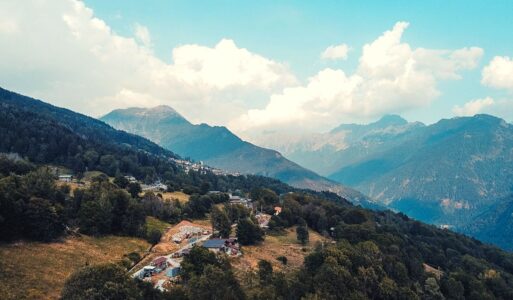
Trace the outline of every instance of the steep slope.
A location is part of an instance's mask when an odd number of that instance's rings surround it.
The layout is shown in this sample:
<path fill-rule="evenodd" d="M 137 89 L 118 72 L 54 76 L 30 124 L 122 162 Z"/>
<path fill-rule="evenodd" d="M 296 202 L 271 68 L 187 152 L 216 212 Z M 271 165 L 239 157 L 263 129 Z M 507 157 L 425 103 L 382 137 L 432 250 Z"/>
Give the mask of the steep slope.
<path fill-rule="evenodd" d="M 498 118 L 487 115 L 477 115 L 473 117 L 457 118 L 442 121 L 418 130 L 386 151 L 373 154 L 332 174 L 331 178 L 358 188 L 383 203 L 407 213 L 416 218 L 431 222 L 458 226 L 467 222 L 469 218 L 494 204 L 496 200 L 506 196 L 511 190 L 513 183 L 513 126 Z"/>
<path fill-rule="evenodd" d="M 246 188 L 250 190 L 255 187 L 265 186 L 280 194 L 298 190 L 276 179 L 259 176 L 217 176 L 211 173 L 185 172 L 173 162 L 172 158 L 180 157 L 143 137 L 115 129 L 99 120 L 28 97 L 0 88 L 0 153 L 13 153 L 12 157 L 22 157 L 37 165 L 56 165 L 65 167 L 78 174 L 91 170 L 99 170 L 110 176 L 121 174 L 130 174 L 142 181 L 150 182 L 160 180 L 173 184 L 175 188 L 198 187 L 205 183 L 209 183 L 212 189 L 225 191 Z M 304 191 L 313 194 L 317 194 L 336 202 L 347 201 L 334 194 L 322 192 Z"/>
<path fill-rule="evenodd" d="M 111 144 L 125 145 L 134 149 L 141 150 L 157 155 L 165 155 L 171 157 L 177 157 L 173 153 L 142 137 L 115 129 L 101 121 L 72 111 L 64 108 L 56 107 L 47 103 L 25 96 L 0 88 L 0 105 L 4 111 L 11 109 L 24 113 L 37 114 L 37 116 L 43 119 L 48 120 L 65 127 L 77 135 L 85 138 L 90 141 L 113 145 Z"/>
<path fill-rule="evenodd" d="M 497 203 L 482 213 L 473 218 L 471 222 L 462 227 L 460 231 L 466 234 L 473 236 L 482 241 L 499 245 L 503 248 L 508 250 L 513 251 L 513 239 L 511 238 L 513 235 L 513 195 L 510 195 Z"/>
<path fill-rule="evenodd" d="M 196 125 L 192 124 L 171 108 L 166 106 L 159 106 L 151 109 L 135 108 L 116 110 L 104 116 L 101 120 L 119 129 L 143 136 L 180 155 L 199 161 L 203 161 L 209 165 L 233 172 L 262 175 L 276 178 L 296 187 L 318 190 L 329 190 L 349 199 L 357 201 L 364 200 L 364 196 L 357 192 L 320 176 L 284 158 L 279 152 L 259 147 L 242 140 L 224 127 L 211 126 L 204 124 Z"/>

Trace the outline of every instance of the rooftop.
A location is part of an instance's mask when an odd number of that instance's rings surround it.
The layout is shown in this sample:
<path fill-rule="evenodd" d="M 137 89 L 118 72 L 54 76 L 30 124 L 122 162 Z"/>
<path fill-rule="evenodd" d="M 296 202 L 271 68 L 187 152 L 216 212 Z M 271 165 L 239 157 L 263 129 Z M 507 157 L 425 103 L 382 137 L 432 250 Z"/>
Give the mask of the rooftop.
<path fill-rule="evenodd" d="M 167 258 L 162 256 L 163 257 L 159 257 L 154 260 L 153 261 L 152 263 L 156 265 L 160 264 L 167 261 Z"/>
<path fill-rule="evenodd" d="M 212 239 L 205 241 L 202 246 L 206 248 L 220 248 L 224 246 L 226 241 L 225 239 Z"/>

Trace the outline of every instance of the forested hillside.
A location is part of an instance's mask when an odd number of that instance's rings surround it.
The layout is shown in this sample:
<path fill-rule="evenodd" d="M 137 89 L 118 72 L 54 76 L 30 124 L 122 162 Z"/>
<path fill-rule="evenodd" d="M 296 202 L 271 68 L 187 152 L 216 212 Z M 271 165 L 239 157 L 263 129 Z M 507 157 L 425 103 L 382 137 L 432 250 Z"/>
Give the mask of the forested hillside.
<path fill-rule="evenodd" d="M 277 151 L 256 146 L 241 139 L 225 127 L 202 124 L 196 125 L 191 123 L 169 106 L 160 106 L 152 108 L 134 108 L 114 110 L 100 119 L 118 129 L 143 136 L 180 155 L 198 161 L 202 161 L 210 165 L 224 170 L 246 174 L 255 174 L 275 178 L 295 187 L 320 191 L 329 190 L 355 202 L 368 200 L 365 196 L 358 192 L 333 181 L 327 179 L 285 158 Z"/>
<path fill-rule="evenodd" d="M 251 197 L 260 210 L 272 216 L 269 222 L 268 234 L 278 235 L 285 229 L 297 228 L 298 239 L 308 240 L 307 228 L 314 230 L 329 242 L 319 243 L 299 268 L 283 273 L 272 269 L 266 261 L 259 262 L 258 268 L 236 276 L 230 260 L 221 254 L 217 255 L 202 248 L 194 247 L 183 261 L 182 281 L 165 294 L 127 276 L 127 269 L 133 264 L 126 260 L 114 265 L 87 265 L 69 278 L 62 293 L 64 299 L 354 299 L 513 299 L 513 255 L 451 231 L 438 229 L 393 212 L 376 212 L 354 206 L 336 195 L 295 189 L 277 180 L 259 176 L 217 176 L 211 173 L 184 172 L 170 161 L 172 154 L 145 140 L 129 135 L 125 144 L 107 136 L 125 135 L 99 123 L 84 131 L 60 121 L 58 117 L 52 117 L 52 107 L 39 109 L 10 98 L 1 102 L 1 151 L 18 154 L 0 155 L 0 234 L 3 243 L 24 240 L 57 241 L 69 235 L 82 234 L 94 236 L 117 235 L 145 237 L 153 243 L 161 238 L 147 231 L 146 217 L 150 216 L 172 223 L 189 219 L 213 217 L 225 220 L 228 228 L 235 221 L 237 236 L 242 244 L 257 244 L 265 238 L 248 210 L 230 206 L 224 193 L 209 194 L 208 190 L 233 191 Z M 133 175 L 142 180 L 163 179 L 170 187 L 191 193 L 188 203 L 166 202 L 152 192 L 141 193 L 137 183 L 128 183 L 123 175 Z M 104 173 L 92 178 L 88 184 L 71 191 L 67 185 L 56 185 L 55 167 L 68 168 L 77 173 L 100 170 Z M 281 207 L 281 213 L 274 215 L 276 206 Z M 75 113 L 77 119 L 88 118 Z M 287 259 L 276 257 L 283 264 Z"/>

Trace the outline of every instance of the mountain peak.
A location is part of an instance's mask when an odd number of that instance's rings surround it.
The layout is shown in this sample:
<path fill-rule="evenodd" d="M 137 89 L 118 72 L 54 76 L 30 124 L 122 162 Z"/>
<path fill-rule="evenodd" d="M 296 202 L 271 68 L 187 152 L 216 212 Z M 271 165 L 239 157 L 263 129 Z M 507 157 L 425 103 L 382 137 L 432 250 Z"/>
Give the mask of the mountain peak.
<path fill-rule="evenodd" d="M 186 121 L 186 119 L 174 109 L 172 107 L 165 105 L 160 105 L 155 107 L 147 108 L 134 107 L 123 109 L 118 109 L 114 110 L 101 118 L 100 119 L 105 121 L 114 119 L 130 117 L 134 118 L 138 118 L 142 117 L 155 119 L 158 120 L 169 119 L 182 120 Z"/>
<path fill-rule="evenodd" d="M 175 109 L 167 105 L 160 105 L 155 107 L 147 108 L 142 108 L 139 110 L 139 114 L 147 116 L 162 117 L 175 117 L 184 118 Z"/>
<path fill-rule="evenodd" d="M 398 125 L 404 125 L 408 123 L 405 119 L 398 115 L 394 114 L 388 114 L 386 115 L 385 115 L 380 119 L 378 121 L 374 122 L 375 125 L 379 125 L 385 127 L 385 126 Z"/>
<path fill-rule="evenodd" d="M 387 114 L 377 121 L 367 124 L 342 124 L 332 130 L 331 133 L 335 133 L 344 130 L 357 130 L 365 128 L 371 129 L 384 128 L 391 126 L 400 126 L 408 124 L 408 121 L 398 115 L 392 114 Z"/>
<path fill-rule="evenodd" d="M 168 113 L 176 113 L 178 114 L 176 110 L 171 107 L 167 105 L 160 105 L 150 108 L 146 109 L 149 111 L 157 112 Z"/>

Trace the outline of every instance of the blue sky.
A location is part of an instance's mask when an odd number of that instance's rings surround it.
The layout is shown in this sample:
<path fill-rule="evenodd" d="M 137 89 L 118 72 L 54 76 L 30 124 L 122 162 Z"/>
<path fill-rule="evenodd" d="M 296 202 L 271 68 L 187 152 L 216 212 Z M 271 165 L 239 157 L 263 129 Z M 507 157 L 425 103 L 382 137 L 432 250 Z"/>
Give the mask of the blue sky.
<path fill-rule="evenodd" d="M 325 66 L 340 67 L 349 70 L 355 69 L 362 46 L 375 38 L 398 21 L 408 21 L 410 26 L 402 38 L 413 46 L 437 49 L 454 49 L 476 45 L 484 49 L 481 66 L 497 55 L 513 55 L 513 20 L 511 16 L 513 1 L 250 1 L 143 1 L 116 1 L 86 0 L 98 16 L 107 21 L 113 29 L 124 35 L 131 35 L 134 23 L 145 24 L 152 34 L 156 54 L 164 60 L 170 60 L 170 50 L 179 45 L 193 43 L 213 46 L 222 38 L 233 38 L 239 46 L 287 64 L 302 79 L 308 78 Z M 433 122 L 443 117 L 451 117 L 453 105 L 463 104 L 470 99 L 501 95 L 501 92 L 480 85 L 481 67 L 463 73 L 463 80 L 441 83 L 442 95 L 428 107 L 421 110 L 404 113 L 409 119 Z M 328 46 L 346 42 L 351 48 L 348 61 L 331 63 L 321 61 L 318 54 Z"/>
<path fill-rule="evenodd" d="M 264 132 L 322 132 L 346 122 L 370 122 L 385 114 L 398 113 L 412 121 L 435 122 L 441 118 L 488 113 L 513 121 L 513 30 L 513 1 L 210 1 L 44 0 L 10 1 L 0 2 L 0 55 L 5 58 L 0 63 L 0 85 L 93 116 L 100 116 L 118 107 L 170 105 L 193 122 L 226 126 L 246 138 L 257 142 Z M 338 51 L 327 54 L 330 46 Z"/>

